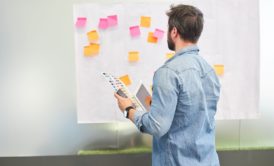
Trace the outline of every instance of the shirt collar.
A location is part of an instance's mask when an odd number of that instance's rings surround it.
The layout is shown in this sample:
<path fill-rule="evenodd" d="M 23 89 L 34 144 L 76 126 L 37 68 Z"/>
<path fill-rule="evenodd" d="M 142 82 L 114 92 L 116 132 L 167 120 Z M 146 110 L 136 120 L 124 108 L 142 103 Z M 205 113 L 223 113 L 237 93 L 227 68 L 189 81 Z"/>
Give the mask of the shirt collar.
<path fill-rule="evenodd" d="M 192 46 L 188 46 L 184 48 L 183 48 L 175 53 L 175 55 L 171 58 L 166 61 L 165 64 L 176 58 L 178 56 L 182 55 L 186 53 L 195 52 L 199 52 L 199 49 L 197 45 L 190 45 Z"/>

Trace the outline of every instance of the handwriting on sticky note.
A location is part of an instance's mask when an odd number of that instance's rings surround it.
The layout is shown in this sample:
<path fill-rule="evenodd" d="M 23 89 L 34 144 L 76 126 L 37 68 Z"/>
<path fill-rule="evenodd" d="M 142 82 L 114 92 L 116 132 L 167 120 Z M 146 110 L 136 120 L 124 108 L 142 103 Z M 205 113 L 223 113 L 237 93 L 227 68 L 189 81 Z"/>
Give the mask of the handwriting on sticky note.
<path fill-rule="evenodd" d="M 100 50 L 100 45 L 95 43 L 91 43 L 90 45 L 84 47 L 84 55 L 87 56 L 93 56 L 98 54 Z"/>
<path fill-rule="evenodd" d="M 127 86 L 129 86 L 131 84 L 131 80 L 129 76 L 130 75 L 123 75 L 125 76 L 121 76 L 119 79 Z"/>
<path fill-rule="evenodd" d="M 140 21 L 140 26 L 142 27 L 149 28 L 151 24 L 151 17 L 145 16 L 141 16 Z"/>
<path fill-rule="evenodd" d="M 87 21 L 86 17 L 78 17 L 75 25 L 76 25 L 77 28 L 81 28 L 85 27 L 86 23 L 86 19 Z"/>
<path fill-rule="evenodd" d="M 98 40 L 99 38 L 98 32 L 95 30 L 93 30 L 87 33 L 87 34 L 89 42 L 93 42 Z"/>
<path fill-rule="evenodd" d="M 166 58 L 169 59 L 173 57 L 174 55 L 174 53 L 166 53 Z"/>
<path fill-rule="evenodd" d="M 158 38 L 157 40 L 157 38 L 153 36 L 153 32 L 149 32 L 148 35 L 147 42 L 152 43 L 157 43 Z"/>
<path fill-rule="evenodd" d="M 214 69 L 216 73 L 218 76 L 222 76 L 224 73 L 224 65 L 218 64 L 219 65 L 214 65 Z"/>
<path fill-rule="evenodd" d="M 117 26 L 118 22 L 118 18 L 117 15 L 111 15 L 107 17 L 108 26 L 110 27 Z"/>
<path fill-rule="evenodd" d="M 132 51 L 128 53 L 128 61 L 131 62 L 135 62 L 139 61 L 139 52 L 137 51 Z"/>
<path fill-rule="evenodd" d="M 133 38 L 134 37 L 140 36 L 140 32 L 141 34 L 139 26 L 132 26 L 128 29 L 130 30 L 130 34 Z"/>
<path fill-rule="evenodd" d="M 109 24 L 108 26 L 108 19 L 106 18 L 100 18 L 99 21 L 99 25 L 98 26 L 99 28 L 104 30 L 108 28 Z"/>
<path fill-rule="evenodd" d="M 155 37 L 158 39 L 162 39 L 164 35 L 164 31 L 160 29 L 158 29 L 156 28 L 153 35 Z"/>

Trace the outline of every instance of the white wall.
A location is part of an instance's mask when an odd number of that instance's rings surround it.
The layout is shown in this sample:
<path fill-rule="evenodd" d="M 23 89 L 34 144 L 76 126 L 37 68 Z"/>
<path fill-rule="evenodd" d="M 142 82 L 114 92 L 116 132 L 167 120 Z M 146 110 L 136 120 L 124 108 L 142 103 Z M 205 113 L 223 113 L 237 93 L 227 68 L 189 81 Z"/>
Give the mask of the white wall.
<path fill-rule="evenodd" d="M 226 121 L 219 121 L 217 124 L 217 146 L 224 148 L 239 148 L 243 149 L 248 148 L 274 148 L 274 86 L 274 52 L 273 48 L 274 30 L 274 19 L 273 21 L 274 13 L 274 0 L 260 0 L 260 33 L 261 37 L 260 44 L 261 49 L 260 72 L 260 104 L 261 118 L 256 120 Z"/>
<path fill-rule="evenodd" d="M 142 141 L 147 138 L 136 133 L 134 126 L 126 126 L 121 124 L 81 125 L 77 124 L 75 104 L 76 96 L 75 66 L 72 9 L 72 4 L 85 1 L 61 0 L 57 1 L 27 0 L 23 1 L 13 0 L 0 0 L 0 104 L 0 156 L 39 155 L 57 155 L 76 154 L 78 150 L 85 149 L 133 146 L 140 144 L 146 144 Z M 260 107 L 262 115 L 259 120 L 234 120 L 217 122 L 217 147 L 231 148 L 248 147 L 274 147 L 274 87 L 274 53 L 272 41 L 274 37 L 274 0 L 260 0 L 261 19 L 261 96 Z M 105 0 L 104 2 L 119 2 L 117 1 Z"/>

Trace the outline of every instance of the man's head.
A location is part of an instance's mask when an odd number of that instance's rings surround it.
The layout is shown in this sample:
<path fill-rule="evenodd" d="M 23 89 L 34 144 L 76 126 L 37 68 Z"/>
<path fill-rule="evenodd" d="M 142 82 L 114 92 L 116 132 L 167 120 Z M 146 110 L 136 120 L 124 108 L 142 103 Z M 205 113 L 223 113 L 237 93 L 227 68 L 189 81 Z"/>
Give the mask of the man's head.
<path fill-rule="evenodd" d="M 168 41 L 167 39 L 169 49 L 171 50 L 175 50 L 176 44 L 176 43 L 180 42 L 189 43 L 193 43 L 193 44 L 197 43 L 203 29 L 203 23 L 204 21 L 202 12 L 197 8 L 193 6 L 185 5 L 180 4 L 182 5 L 173 6 L 172 5 L 170 9 L 167 13 L 168 19 Z"/>

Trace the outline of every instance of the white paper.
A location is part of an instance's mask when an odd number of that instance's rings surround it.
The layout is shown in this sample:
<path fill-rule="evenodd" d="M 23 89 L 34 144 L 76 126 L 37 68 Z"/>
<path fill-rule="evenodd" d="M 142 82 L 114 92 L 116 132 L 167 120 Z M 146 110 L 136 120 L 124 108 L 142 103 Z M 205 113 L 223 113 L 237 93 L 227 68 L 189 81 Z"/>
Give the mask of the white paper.
<path fill-rule="evenodd" d="M 84 4 L 74 5 L 74 22 L 79 17 L 86 17 L 87 21 L 86 26 L 82 29 L 75 28 L 75 46 L 77 82 L 77 114 L 79 123 L 99 123 L 123 121 L 127 121 L 119 110 L 115 99 L 113 96 L 113 90 L 100 74 L 103 72 L 109 72 L 118 77 L 129 73 L 132 80 L 132 85 L 128 88 L 133 92 L 141 79 L 148 88 L 152 83 L 152 79 L 154 72 L 166 61 L 166 53 L 170 52 L 167 47 L 166 41 L 167 25 L 167 17 L 165 14 L 171 4 L 165 3 L 155 3 L 131 3 L 109 4 Z M 200 49 L 200 55 L 204 57 L 212 66 L 215 64 L 223 64 L 225 67 L 225 74 L 219 78 L 222 85 L 220 101 L 218 105 L 217 119 L 232 119 L 255 118 L 259 115 L 258 107 L 259 97 L 259 28 L 258 1 L 254 0 L 228 1 L 209 0 L 207 1 L 195 1 L 191 3 L 201 9 L 204 14 L 205 23 L 203 32 L 198 45 Z M 83 54 L 83 47 L 89 44 L 86 33 L 94 29 L 98 31 L 100 38 L 99 42 L 101 46 L 100 55 L 93 57 L 85 57 Z M 151 28 L 145 28 L 140 27 L 141 35 L 136 38 L 132 38 L 129 31 L 129 26 L 140 25 L 140 16 L 151 16 Z M 104 30 L 98 29 L 98 22 L 100 18 L 105 18 L 110 15 L 118 15 L 118 26 Z M 164 37 L 156 44 L 148 43 L 147 38 L 148 32 L 154 32 L 156 27 L 165 31 Z M 140 61 L 133 64 L 128 62 L 127 57 L 129 51 L 140 51 Z"/>

